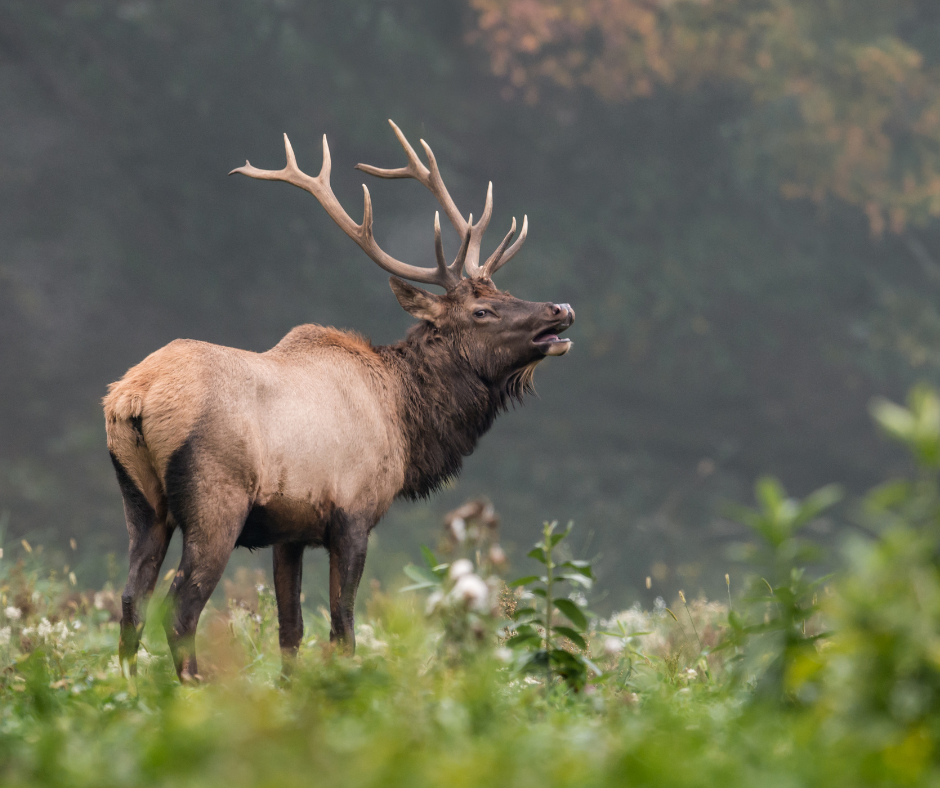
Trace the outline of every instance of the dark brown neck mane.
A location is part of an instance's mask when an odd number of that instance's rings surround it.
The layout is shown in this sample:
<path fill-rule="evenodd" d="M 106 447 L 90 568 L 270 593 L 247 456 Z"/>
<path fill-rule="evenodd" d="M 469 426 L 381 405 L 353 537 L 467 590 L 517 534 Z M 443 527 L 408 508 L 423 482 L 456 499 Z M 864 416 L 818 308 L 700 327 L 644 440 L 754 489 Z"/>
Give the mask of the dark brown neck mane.
<path fill-rule="evenodd" d="M 464 457 L 471 454 L 481 436 L 489 430 L 498 414 L 530 391 L 534 364 L 512 372 L 500 380 L 488 381 L 461 356 L 454 343 L 437 333 L 429 323 L 423 322 L 410 328 L 406 338 L 394 344 L 376 348 L 402 382 L 403 399 L 401 413 L 409 454 L 404 483 L 398 495 L 413 500 L 428 496 L 460 473 Z"/>

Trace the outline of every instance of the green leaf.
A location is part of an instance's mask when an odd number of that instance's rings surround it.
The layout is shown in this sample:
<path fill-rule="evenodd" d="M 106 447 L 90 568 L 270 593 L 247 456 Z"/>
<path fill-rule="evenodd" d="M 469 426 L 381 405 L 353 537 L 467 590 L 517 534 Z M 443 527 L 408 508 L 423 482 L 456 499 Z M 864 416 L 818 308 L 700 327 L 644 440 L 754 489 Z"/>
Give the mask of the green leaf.
<path fill-rule="evenodd" d="M 522 608 L 518 608 L 512 613 L 512 618 L 517 621 L 523 616 L 528 615 L 536 615 L 537 613 L 536 609 L 532 607 L 524 607 Z"/>
<path fill-rule="evenodd" d="M 560 634 L 567 638 L 580 648 L 586 650 L 587 648 L 587 644 L 581 634 L 569 627 L 563 626 L 556 626 L 552 628 L 556 634 Z"/>
<path fill-rule="evenodd" d="M 591 660 L 585 655 L 581 655 L 581 658 L 584 663 L 590 670 L 594 672 L 597 677 L 602 677 L 606 674 Z"/>
<path fill-rule="evenodd" d="M 834 484 L 830 484 L 815 491 L 805 498 L 799 508 L 798 514 L 794 522 L 794 528 L 803 525 L 819 517 L 826 509 L 830 508 L 841 500 L 843 496 L 841 486 Z"/>
<path fill-rule="evenodd" d="M 545 551 L 542 547 L 536 547 L 527 554 L 527 556 L 536 560 L 537 560 L 545 565 L 549 563 L 547 555 Z"/>
<path fill-rule="evenodd" d="M 553 547 L 566 538 L 570 534 L 574 524 L 573 521 L 569 521 L 569 522 L 565 530 L 561 533 L 556 534 L 552 534 L 550 538 L 550 543 L 551 547 Z"/>
<path fill-rule="evenodd" d="M 522 634 L 520 635 L 516 635 L 507 640 L 505 645 L 510 648 L 520 648 L 529 645 L 541 644 L 541 639 L 538 635 L 530 634 Z"/>
<path fill-rule="evenodd" d="M 590 562 L 579 560 L 567 560 L 557 565 L 560 568 L 569 569 L 595 581 L 596 577 L 594 575 Z"/>
<path fill-rule="evenodd" d="M 537 582 L 540 580 L 539 576 L 530 575 L 515 580 L 508 584 L 508 587 L 513 588 L 530 584 L 530 583 Z"/>
<path fill-rule="evenodd" d="M 534 588 L 529 591 L 534 595 L 547 600 L 547 593 L 545 589 L 541 588 Z"/>
<path fill-rule="evenodd" d="M 428 566 L 433 571 L 440 563 L 432 551 L 425 545 L 421 545 L 420 548 L 422 554 Z"/>
<path fill-rule="evenodd" d="M 555 598 L 552 602 L 558 610 L 563 614 L 577 627 L 581 630 L 585 630 L 588 626 L 588 622 L 580 608 L 571 600 L 564 598 Z"/>
<path fill-rule="evenodd" d="M 437 575 L 428 569 L 411 564 L 408 564 L 403 570 L 406 575 L 417 584 L 427 587 L 435 587 L 441 584 Z"/>
<path fill-rule="evenodd" d="M 591 588 L 593 584 L 592 579 L 582 574 L 568 573 L 557 575 L 557 580 L 561 580 L 576 584 L 586 588 Z"/>

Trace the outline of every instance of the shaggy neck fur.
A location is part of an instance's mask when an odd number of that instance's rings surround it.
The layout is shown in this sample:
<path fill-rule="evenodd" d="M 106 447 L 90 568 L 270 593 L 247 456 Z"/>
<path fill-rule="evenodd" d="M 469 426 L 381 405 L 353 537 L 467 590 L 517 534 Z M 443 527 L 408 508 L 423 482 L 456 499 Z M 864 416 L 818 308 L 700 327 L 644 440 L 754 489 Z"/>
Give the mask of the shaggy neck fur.
<path fill-rule="evenodd" d="M 401 416 L 409 449 L 409 456 L 404 483 L 399 495 L 413 500 L 428 496 L 460 473 L 464 457 L 471 454 L 478 440 L 491 426 L 498 413 L 506 409 L 511 401 L 520 401 L 530 391 L 536 362 L 503 376 L 502 380 L 488 381 L 461 356 L 455 344 L 438 334 L 429 323 L 422 323 L 412 327 L 404 340 L 392 345 L 376 348 L 396 372 L 402 384 Z"/>

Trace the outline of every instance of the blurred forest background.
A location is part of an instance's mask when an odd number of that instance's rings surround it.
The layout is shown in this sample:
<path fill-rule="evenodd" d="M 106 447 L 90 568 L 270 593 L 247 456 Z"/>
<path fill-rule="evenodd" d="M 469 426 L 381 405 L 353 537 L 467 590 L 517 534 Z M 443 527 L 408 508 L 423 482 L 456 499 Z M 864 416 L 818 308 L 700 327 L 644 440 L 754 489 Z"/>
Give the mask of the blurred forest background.
<path fill-rule="evenodd" d="M 344 236 L 310 196 L 284 186 L 224 177 L 244 160 L 273 169 L 283 165 L 282 132 L 289 132 L 302 169 L 318 172 L 321 134 L 331 139 L 334 190 L 355 218 L 361 209 L 359 161 L 392 168 L 405 161 L 385 119 L 431 144 L 463 213 L 480 212 L 488 179 L 496 189 L 492 249 L 514 216 L 530 216 L 529 242 L 496 283 L 525 299 L 571 302 L 578 313 L 572 354 L 543 363 L 536 376 L 540 397 L 496 422 L 453 487 L 424 505 L 398 503 L 376 533 L 369 571 L 388 581 L 424 542 L 434 544 L 441 514 L 470 496 L 486 494 L 503 516 L 505 543 L 527 546 L 543 519 L 576 520 L 583 554 L 598 555 L 607 608 L 640 597 L 724 586 L 724 544 L 738 532 L 722 515 L 723 501 L 748 498 L 754 477 L 771 472 L 798 495 L 833 480 L 857 492 L 893 473 L 904 459 L 872 431 L 866 405 L 875 393 L 898 399 L 914 380 L 940 381 L 940 4 L 927 0 L 369 0 L 325 3 L 299 0 L 0 0 L 0 492 L 7 543 L 24 536 L 63 552 L 74 537 L 86 576 L 123 570 L 126 539 L 120 499 L 106 450 L 99 402 L 108 384 L 151 351 L 180 336 L 265 351 L 298 322 L 315 322 L 358 329 L 380 343 L 400 338 L 410 321 L 388 290 L 387 277 Z M 373 182 L 377 238 L 398 258 L 431 265 L 434 199 L 415 182 Z M 237 561 L 268 567 L 268 552 Z"/>

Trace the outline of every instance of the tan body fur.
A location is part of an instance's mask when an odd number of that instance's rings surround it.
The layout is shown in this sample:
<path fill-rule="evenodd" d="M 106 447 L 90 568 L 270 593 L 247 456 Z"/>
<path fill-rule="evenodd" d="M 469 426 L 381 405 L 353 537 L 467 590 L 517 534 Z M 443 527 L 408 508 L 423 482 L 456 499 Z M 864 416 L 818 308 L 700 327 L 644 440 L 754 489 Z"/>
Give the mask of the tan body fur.
<path fill-rule="evenodd" d="M 201 425 L 230 463 L 252 470 L 247 489 L 252 505 L 266 506 L 284 520 L 284 528 L 297 530 L 282 535 L 292 541 L 321 543 L 319 517 L 326 505 L 381 518 L 402 486 L 406 457 L 399 423 L 399 390 L 370 343 L 355 335 L 313 325 L 296 327 L 274 348 L 261 354 L 189 340 L 177 340 L 152 354 L 112 385 L 104 402 L 109 449 L 126 470 L 160 518 L 168 509 L 163 481 L 171 456 Z M 139 418 L 140 434 L 131 422 Z"/>

